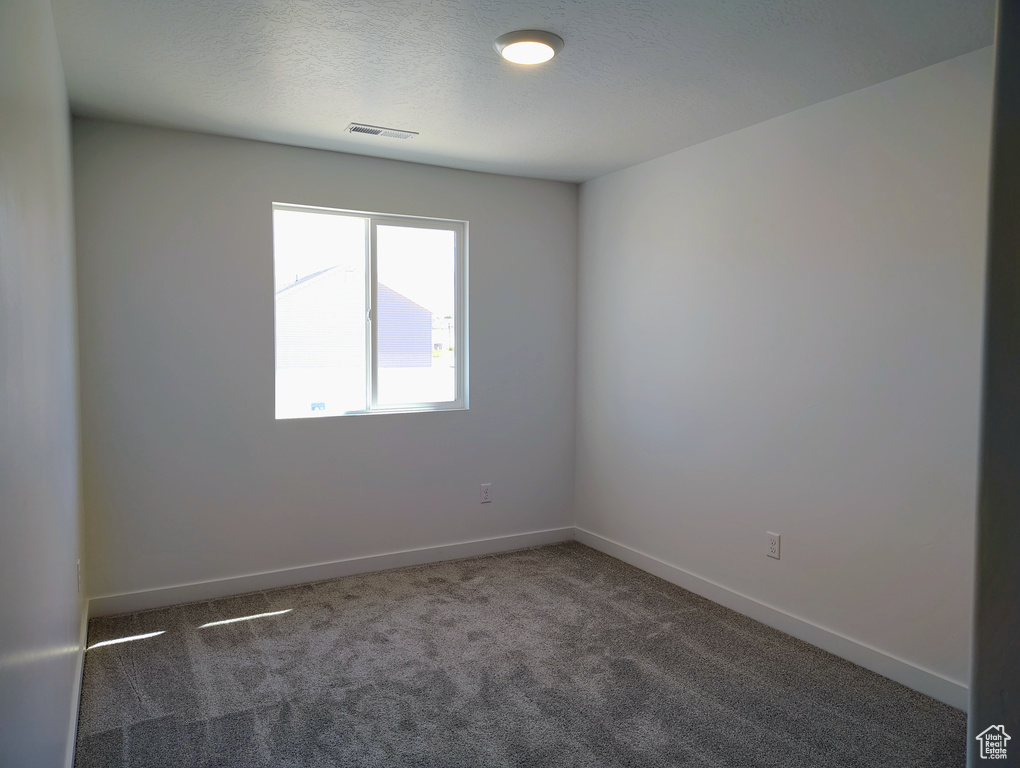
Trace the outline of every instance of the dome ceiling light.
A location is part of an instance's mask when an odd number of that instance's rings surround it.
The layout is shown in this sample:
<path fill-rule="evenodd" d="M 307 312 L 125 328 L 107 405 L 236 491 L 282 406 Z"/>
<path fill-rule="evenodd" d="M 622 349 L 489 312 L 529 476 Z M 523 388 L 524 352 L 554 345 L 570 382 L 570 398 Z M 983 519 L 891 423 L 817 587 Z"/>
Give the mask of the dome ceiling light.
<path fill-rule="evenodd" d="M 564 41 L 558 36 L 550 32 L 535 30 L 522 30 L 504 34 L 497 38 L 494 44 L 495 50 L 506 60 L 516 64 L 531 65 L 543 63 L 553 58 L 564 47 Z"/>

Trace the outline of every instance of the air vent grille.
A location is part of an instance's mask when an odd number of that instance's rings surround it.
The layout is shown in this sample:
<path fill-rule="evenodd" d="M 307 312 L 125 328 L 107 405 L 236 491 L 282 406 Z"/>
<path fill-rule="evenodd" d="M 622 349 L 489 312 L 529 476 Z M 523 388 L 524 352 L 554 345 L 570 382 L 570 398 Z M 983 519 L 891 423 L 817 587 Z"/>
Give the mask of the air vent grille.
<path fill-rule="evenodd" d="M 399 139 L 409 139 L 419 135 L 418 132 L 401 130 L 355 123 L 351 123 L 346 127 L 346 132 L 357 134 L 377 136 Z"/>

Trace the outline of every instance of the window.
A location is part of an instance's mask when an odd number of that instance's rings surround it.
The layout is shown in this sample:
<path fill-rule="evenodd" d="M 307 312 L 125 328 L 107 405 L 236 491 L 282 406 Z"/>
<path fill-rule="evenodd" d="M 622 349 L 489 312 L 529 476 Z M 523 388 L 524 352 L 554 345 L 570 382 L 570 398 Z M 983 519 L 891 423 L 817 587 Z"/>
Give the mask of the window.
<path fill-rule="evenodd" d="M 466 222 L 370 214 L 285 204 L 273 204 L 275 293 L 276 419 L 311 418 L 383 411 L 466 409 Z"/>

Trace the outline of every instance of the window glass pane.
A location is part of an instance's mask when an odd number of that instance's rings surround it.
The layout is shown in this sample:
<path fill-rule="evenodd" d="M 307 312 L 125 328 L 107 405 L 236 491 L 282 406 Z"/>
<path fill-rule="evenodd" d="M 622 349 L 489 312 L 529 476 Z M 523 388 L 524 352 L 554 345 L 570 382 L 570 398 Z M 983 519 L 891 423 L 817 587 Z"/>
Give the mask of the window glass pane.
<path fill-rule="evenodd" d="M 457 399 L 455 359 L 456 329 L 455 234 L 452 230 L 380 225 L 376 229 L 377 294 L 375 315 L 377 324 L 377 398 L 380 405 L 450 402 Z"/>
<path fill-rule="evenodd" d="M 274 209 L 274 239 L 276 350 L 276 419 L 334 416 L 347 411 L 359 411 L 367 408 L 366 313 L 366 219 L 319 212 Z"/>

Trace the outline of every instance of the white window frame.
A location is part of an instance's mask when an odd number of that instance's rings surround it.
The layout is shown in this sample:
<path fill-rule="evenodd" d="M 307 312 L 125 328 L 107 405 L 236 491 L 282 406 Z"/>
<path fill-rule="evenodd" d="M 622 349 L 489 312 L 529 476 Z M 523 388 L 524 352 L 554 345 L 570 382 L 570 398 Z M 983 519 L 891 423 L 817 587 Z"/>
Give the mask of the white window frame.
<path fill-rule="evenodd" d="M 365 332 L 367 391 L 368 408 L 323 416 L 277 420 L 296 421 L 378 413 L 396 413 L 463 410 L 468 410 L 468 272 L 468 221 L 388 214 L 289 203 L 273 202 L 272 211 L 283 210 L 346 216 L 366 219 L 366 327 Z M 379 225 L 450 231 L 454 233 L 455 263 L 454 270 L 455 290 L 455 346 L 454 350 L 456 397 L 451 401 L 416 403 L 404 403 L 388 405 L 378 403 L 378 378 L 377 374 L 378 326 L 375 320 L 375 299 L 378 284 L 376 242 Z M 274 301 L 274 361 L 276 344 L 275 299 Z M 277 265 L 274 250 L 274 273 Z M 275 367 L 274 363 L 274 393 L 275 389 Z"/>

